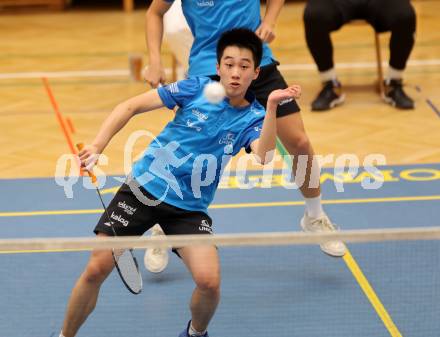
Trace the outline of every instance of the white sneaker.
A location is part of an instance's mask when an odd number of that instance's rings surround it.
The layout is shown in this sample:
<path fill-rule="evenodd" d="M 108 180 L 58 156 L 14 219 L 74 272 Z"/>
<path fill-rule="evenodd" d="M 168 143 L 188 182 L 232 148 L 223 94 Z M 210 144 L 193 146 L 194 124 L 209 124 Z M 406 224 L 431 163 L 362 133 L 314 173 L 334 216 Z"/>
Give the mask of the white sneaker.
<path fill-rule="evenodd" d="M 338 229 L 331 222 L 329 218 L 325 214 L 317 218 L 310 218 L 306 212 L 300 222 L 303 231 L 308 232 L 320 232 L 335 231 Z M 321 250 L 325 253 L 331 256 L 336 257 L 341 257 L 345 255 L 347 249 L 344 243 L 340 241 L 330 241 L 324 243 L 320 245 Z"/>
<path fill-rule="evenodd" d="M 145 268 L 149 271 L 153 273 L 159 273 L 163 271 L 166 267 L 168 263 L 169 258 L 167 249 L 163 248 L 148 248 L 145 253 L 144 258 L 144 262 Z M 159 224 L 155 224 L 157 225 L 153 226 L 151 236 L 165 235 Z"/>

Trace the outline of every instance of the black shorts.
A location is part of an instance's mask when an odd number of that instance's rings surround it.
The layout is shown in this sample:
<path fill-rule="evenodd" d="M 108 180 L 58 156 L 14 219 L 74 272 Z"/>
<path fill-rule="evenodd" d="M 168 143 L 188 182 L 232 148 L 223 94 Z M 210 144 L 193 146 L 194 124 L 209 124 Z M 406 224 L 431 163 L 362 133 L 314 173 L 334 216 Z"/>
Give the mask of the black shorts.
<path fill-rule="evenodd" d="M 256 96 L 257 101 L 266 109 L 268 97 L 273 90 L 280 89 L 284 89 L 288 87 L 288 86 L 282 75 L 279 71 L 277 67 L 278 63 L 274 62 L 274 63 L 264 66 L 260 67 L 260 72 L 258 78 L 251 83 L 250 89 Z M 277 118 L 283 117 L 300 111 L 300 109 L 296 101 L 293 100 L 277 107 Z M 208 76 L 212 79 L 219 81 L 221 79 L 216 75 Z"/>
<path fill-rule="evenodd" d="M 112 224 L 117 236 L 140 236 L 157 223 L 160 225 L 166 235 L 201 234 L 212 234 L 212 219 L 204 212 L 185 210 L 162 202 L 155 206 L 148 206 L 138 200 L 128 184 L 124 183 L 120 188 L 112 200 L 107 208 L 108 214 L 111 218 Z M 94 230 L 95 234 L 102 233 L 112 236 L 114 235 L 106 213 L 104 212 Z M 139 187 L 144 195 L 151 200 L 158 200 L 140 186 Z"/>
<path fill-rule="evenodd" d="M 390 31 L 397 18 L 402 17 L 415 16 L 415 12 L 410 0 L 386 0 L 388 1 L 379 0 L 308 0 L 306 6 L 305 12 L 319 10 L 326 15 L 326 21 L 331 21 L 331 31 L 339 30 L 345 24 L 353 20 L 365 20 L 374 27 L 377 32 L 381 32 Z"/>

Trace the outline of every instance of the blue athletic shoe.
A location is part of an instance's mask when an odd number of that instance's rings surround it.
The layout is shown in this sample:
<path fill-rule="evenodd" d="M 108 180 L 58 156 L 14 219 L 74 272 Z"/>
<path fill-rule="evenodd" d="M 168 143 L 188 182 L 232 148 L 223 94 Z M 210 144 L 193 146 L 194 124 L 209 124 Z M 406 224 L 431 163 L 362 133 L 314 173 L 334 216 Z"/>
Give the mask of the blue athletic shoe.
<path fill-rule="evenodd" d="M 179 336 L 180 337 L 193 337 L 188 334 L 188 333 L 191 321 L 189 321 L 187 325 L 187 328 L 183 331 L 182 332 Z M 208 332 L 207 332 L 202 336 L 200 337 L 209 337 Z"/>

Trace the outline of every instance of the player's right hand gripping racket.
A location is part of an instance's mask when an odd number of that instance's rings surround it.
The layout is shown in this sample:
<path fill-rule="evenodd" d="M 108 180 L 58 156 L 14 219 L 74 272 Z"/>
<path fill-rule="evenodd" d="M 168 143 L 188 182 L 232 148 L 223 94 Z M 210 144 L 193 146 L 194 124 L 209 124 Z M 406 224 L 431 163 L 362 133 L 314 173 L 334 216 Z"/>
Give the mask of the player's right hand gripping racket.
<path fill-rule="evenodd" d="M 112 249 L 112 254 L 115 266 L 119 274 L 121 279 L 126 287 L 131 293 L 135 294 L 139 294 L 142 290 L 142 279 L 136 258 L 134 257 L 132 249 Z M 97 184 L 97 179 L 93 172 L 86 170 L 92 181 L 95 187 L 108 221 L 113 232 L 114 236 L 117 236 L 112 222 L 102 198 L 100 191 Z M 84 143 L 78 143 L 77 147 L 80 152 L 84 147 Z"/>

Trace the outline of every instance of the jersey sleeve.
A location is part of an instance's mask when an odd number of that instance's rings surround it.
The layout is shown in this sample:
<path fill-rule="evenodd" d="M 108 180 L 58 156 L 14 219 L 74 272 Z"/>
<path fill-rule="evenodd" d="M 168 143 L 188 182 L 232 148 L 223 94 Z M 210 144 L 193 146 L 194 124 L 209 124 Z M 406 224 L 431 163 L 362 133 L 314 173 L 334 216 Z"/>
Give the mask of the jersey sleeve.
<path fill-rule="evenodd" d="M 200 80 L 196 77 L 191 78 L 169 84 L 158 88 L 158 93 L 162 101 L 167 108 L 172 109 L 176 106 L 183 107 L 200 91 Z"/>
<path fill-rule="evenodd" d="M 247 128 L 246 128 L 241 137 L 241 147 L 244 147 L 247 153 L 251 153 L 252 150 L 251 150 L 250 146 L 252 142 L 260 137 L 260 135 L 262 128 L 264 119 L 262 116 L 261 118 L 254 120 L 252 124 Z"/>

